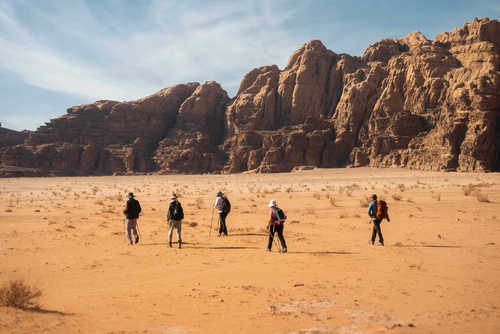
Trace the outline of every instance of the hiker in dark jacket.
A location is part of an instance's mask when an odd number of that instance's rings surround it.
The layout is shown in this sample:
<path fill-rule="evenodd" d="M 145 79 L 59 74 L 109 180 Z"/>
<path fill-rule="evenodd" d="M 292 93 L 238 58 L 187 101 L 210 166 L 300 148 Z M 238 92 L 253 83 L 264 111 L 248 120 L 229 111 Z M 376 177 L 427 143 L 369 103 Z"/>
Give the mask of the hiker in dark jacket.
<path fill-rule="evenodd" d="M 274 238 L 274 234 L 277 233 L 282 247 L 282 252 L 285 253 L 287 252 L 287 248 L 285 240 L 283 235 L 284 223 L 285 220 L 280 218 L 279 213 L 278 215 L 278 210 L 282 209 L 278 208 L 275 200 L 271 200 L 269 204 L 270 210 L 270 220 L 268 224 L 269 232 L 269 239 L 267 249 L 270 253 Z"/>
<path fill-rule="evenodd" d="M 378 233 L 379 241 L 378 245 L 383 246 L 384 246 L 384 241 L 380 225 L 383 219 L 384 218 L 386 218 L 390 223 L 390 219 L 389 216 L 387 212 L 385 212 L 385 217 L 381 217 L 377 217 L 377 209 L 378 211 L 377 202 L 377 196 L 378 195 L 374 194 L 371 196 L 372 200 L 368 207 L 368 214 L 371 218 L 373 224 L 373 228 L 371 240 L 369 241 L 372 246 L 375 242 Z"/>
<path fill-rule="evenodd" d="M 123 212 L 126 216 L 126 231 L 130 246 L 134 243 L 132 241 L 131 232 L 133 231 L 135 238 L 136 245 L 139 241 L 139 236 L 137 230 L 137 220 L 141 211 L 141 207 L 138 201 L 134 199 L 134 195 L 131 191 L 128 195 L 129 200 L 127 201 L 125 210 Z"/>
<path fill-rule="evenodd" d="M 181 248 L 182 243 L 181 234 L 182 220 L 184 217 L 183 209 L 180 202 L 179 202 L 175 193 L 171 197 L 171 202 L 170 202 L 167 216 L 167 220 L 169 225 L 169 231 L 168 235 L 169 243 L 169 247 L 172 247 L 172 233 L 175 226 L 178 239 L 178 247 Z"/>
<path fill-rule="evenodd" d="M 230 211 L 231 206 L 229 200 L 219 191 L 217 194 L 216 200 L 214 204 L 214 209 L 215 207 L 218 211 L 219 215 L 219 238 L 223 233 L 226 237 L 228 235 L 226 223 L 226 218 Z"/>

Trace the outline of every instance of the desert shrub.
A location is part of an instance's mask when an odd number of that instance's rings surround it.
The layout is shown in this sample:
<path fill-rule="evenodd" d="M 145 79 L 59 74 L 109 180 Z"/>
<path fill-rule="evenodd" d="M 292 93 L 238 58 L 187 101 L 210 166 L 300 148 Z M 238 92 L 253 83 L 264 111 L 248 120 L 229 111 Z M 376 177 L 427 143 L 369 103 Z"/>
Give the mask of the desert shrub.
<path fill-rule="evenodd" d="M 0 289 L 0 305 L 9 307 L 13 307 L 22 309 L 33 308 L 38 308 L 39 306 L 37 299 L 43 294 L 40 290 L 34 287 L 27 285 L 24 281 L 20 280 L 15 280 L 9 282 Z"/>
<path fill-rule="evenodd" d="M 370 204 L 371 200 L 370 197 L 364 197 L 359 201 L 360 203 L 360 207 L 366 207 Z"/>
<path fill-rule="evenodd" d="M 196 200 L 196 205 L 197 209 L 201 209 L 203 206 L 203 199 L 200 197 L 199 196 Z"/>
<path fill-rule="evenodd" d="M 441 193 L 437 193 L 433 195 L 432 198 L 436 200 L 436 201 L 440 201 L 441 199 Z"/>
<path fill-rule="evenodd" d="M 491 201 L 488 198 L 487 194 L 483 193 L 479 190 L 475 192 L 475 196 L 478 201 L 481 202 L 485 202 L 487 203 Z"/>
<path fill-rule="evenodd" d="M 395 193 L 396 194 L 392 194 L 391 198 L 392 196 L 392 200 L 393 199 L 396 201 L 400 201 L 402 198 L 403 197 L 399 194 Z"/>
<path fill-rule="evenodd" d="M 397 186 L 400 192 L 404 192 L 405 190 L 406 189 L 404 184 L 398 184 L 398 186 Z"/>
<path fill-rule="evenodd" d="M 335 206 L 333 207 L 337 206 L 336 201 L 336 200 L 335 196 L 331 195 L 329 195 L 328 198 L 331 206 Z"/>
<path fill-rule="evenodd" d="M 465 196 L 469 196 L 474 190 L 474 186 L 471 184 L 467 185 L 463 187 L 463 192 Z"/>
<path fill-rule="evenodd" d="M 314 194 L 313 192 L 313 198 L 317 200 L 320 200 L 321 196 L 320 193 L 315 192 Z"/>

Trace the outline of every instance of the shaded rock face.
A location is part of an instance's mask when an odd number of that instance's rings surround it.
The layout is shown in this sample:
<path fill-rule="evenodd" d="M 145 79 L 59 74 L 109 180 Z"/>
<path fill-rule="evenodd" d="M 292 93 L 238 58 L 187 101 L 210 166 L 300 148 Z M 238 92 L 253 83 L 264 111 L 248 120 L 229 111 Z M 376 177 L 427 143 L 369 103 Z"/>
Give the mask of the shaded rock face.
<path fill-rule="evenodd" d="M 438 35 L 433 42 L 417 31 L 401 39 L 384 39 L 368 47 L 361 58 L 331 52 L 319 41 L 309 41 L 292 54 L 286 67 L 282 71 L 275 65 L 254 69 L 244 76 L 236 96 L 232 100 L 216 82 L 192 83 L 171 87 L 139 100 L 128 102 L 105 101 L 69 108 L 66 115 L 52 120 L 22 140 L 0 145 L 1 164 L 12 172 L 19 173 L 25 167 L 31 173 L 70 175 L 150 172 L 171 173 L 238 172 L 253 170 L 260 172 L 278 172 L 289 171 L 298 166 L 336 167 L 347 166 L 407 167 L 430 170 L 491 171 L 500 169 L 500 24 L 497 20 L 475 19 L 461 28 Z"/>

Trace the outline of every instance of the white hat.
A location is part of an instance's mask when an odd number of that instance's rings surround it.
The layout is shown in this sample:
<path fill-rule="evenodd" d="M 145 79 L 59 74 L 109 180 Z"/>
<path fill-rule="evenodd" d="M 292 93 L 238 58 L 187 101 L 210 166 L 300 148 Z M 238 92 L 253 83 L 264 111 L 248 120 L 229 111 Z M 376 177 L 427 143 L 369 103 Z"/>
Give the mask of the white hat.
<path fill-rule="evenodd" d="M 271 200 L 269 203 L 269 207 L 275 207 L 276 205 L 276 201 L 275 200 Z"/>

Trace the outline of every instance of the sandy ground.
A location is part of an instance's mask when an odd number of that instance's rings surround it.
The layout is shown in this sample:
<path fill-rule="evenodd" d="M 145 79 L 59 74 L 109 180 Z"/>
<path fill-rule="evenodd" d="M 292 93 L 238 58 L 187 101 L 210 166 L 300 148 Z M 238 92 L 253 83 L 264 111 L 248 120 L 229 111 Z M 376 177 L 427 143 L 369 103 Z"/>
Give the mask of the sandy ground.
<path fill-rule="evenodd" d="M 464 174 L 362 168 L 317 170 L 283 174 L 253 175 L 137 176 L 0 179 L 0 285 L 17 278 L 42 289 L 41 310 L 37 312 L 0 307 L 0 333 L 366 333 L 500 333 L 500 327 L 500 198 L 500 174 Z M 268 201 L 275 198 L 288 216 L 285 231 L 289 254 L 266 253 Z M 391 221 L 382 224 L 386 247 L 367 245 L 372 231 L 366 211 L 366 199 L 373 192 L 388 202 Z M 179 195 L 185 211 L 182 249 L 167 247 L 166 211 L 172 190 Z M 125 239 L 123 210 L 126 194 L 133 190 L 144 209 L 139 224 L 142 241 L 130 247 Z M 212 206 L 217 190 L 225 191 L 232 203 L 232 211 L 228 218 L 229 237 L 219 239 L 213 230 L 209 239 Z"/>

